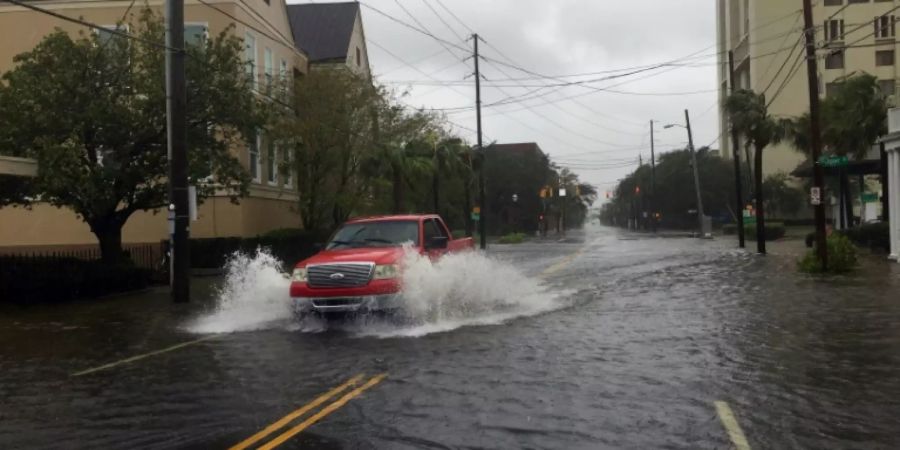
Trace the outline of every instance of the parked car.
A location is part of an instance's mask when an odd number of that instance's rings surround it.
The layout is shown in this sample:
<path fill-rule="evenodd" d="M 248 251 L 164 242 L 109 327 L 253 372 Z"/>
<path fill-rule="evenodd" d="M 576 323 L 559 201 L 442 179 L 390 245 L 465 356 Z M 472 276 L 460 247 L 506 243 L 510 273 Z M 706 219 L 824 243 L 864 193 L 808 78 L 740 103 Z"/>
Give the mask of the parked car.
<path fill-rule="evenodd" d="M 311 314 L 321 315 L 378 312 L 390 312 L 403 307 L 401 278 L 405 244 L 421 254 L 434 259 L 448 253 L 472 250 L 475 246 L 472 238 L 453 239 L 449 229 L 439 215 L 394 215 L 352 219 L 341 226 L 332 236 L 321 252 L 296 264 L 291 277 L 290 295 L 295 315 L 301 317 Z"/>

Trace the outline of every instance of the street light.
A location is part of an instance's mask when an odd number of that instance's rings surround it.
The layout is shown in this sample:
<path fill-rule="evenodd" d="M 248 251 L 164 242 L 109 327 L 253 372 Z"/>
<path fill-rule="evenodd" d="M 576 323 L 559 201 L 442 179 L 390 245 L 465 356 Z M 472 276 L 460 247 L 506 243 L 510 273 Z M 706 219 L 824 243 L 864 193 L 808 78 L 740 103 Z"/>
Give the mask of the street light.
<path fill-rule="evenodd" d="M 676 124 L 668 124 L 664 126 L 664 129 L 669 129 L 673 127 L 679 127 L 687 129 L 689 149 L 691 156 L 695 186 L 697 206 L 698 223 L 699 227 L 699 237 L 705 237 L 706 232 L 705 231 L 704 222 L 705 216 L 703 208 L 700 186 L 698 167 L 696 156 L 696 152 L 694 148 L 688 110 L 686 108 L 685 115 L 686 125 Z"/>

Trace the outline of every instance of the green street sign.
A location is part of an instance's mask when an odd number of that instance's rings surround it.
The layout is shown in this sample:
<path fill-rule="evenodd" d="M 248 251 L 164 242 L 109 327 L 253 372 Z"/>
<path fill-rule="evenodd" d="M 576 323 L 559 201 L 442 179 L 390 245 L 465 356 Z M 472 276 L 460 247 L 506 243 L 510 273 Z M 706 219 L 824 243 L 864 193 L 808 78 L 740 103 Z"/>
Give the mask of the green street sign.
<path fill-rule="evenodd" d="M 480 219 L 480 214 L 478 213 L 472 213 L 471 215 L 471 219 L 474 221 L 479 221 Z"/>
<path fill-rule="evenodd" d="M 845 167 L 849 165 L 849 161 L 847 156 L 824 155 L 819 158 L 818 163 L 823 167 Z"/>
<path fill-rule="evenodd" d="M 878 202 L 879 198 L 878 194 L 874 193 L 863 193 L 861 197 L 862 202 L 865 203 L 871 203 Z"/>

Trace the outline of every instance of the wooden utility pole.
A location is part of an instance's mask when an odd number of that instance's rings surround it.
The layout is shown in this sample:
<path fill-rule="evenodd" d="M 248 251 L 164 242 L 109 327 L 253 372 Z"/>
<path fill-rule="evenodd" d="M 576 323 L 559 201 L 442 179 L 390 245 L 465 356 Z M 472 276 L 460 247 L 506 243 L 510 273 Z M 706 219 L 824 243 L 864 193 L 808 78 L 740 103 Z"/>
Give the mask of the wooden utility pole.
<path fill-rule="evenodd" d="M 686 126 L 689 142 L 688 140 L 692 160 L 694 181 L 696 194 L 698 223 L 698 237 L 704 237 L 704 229 L 703 225 L 705 216 L 702 201 L 699 174 L 698 162 L 696 156 L 696 150 L 693 143 L 692 132 L 689 115 L 689 111 L 685 108 L 685 114 Z"/>
<path fill-rule="evenodd" d="M 827 251 L 825 221 L 825 213 L 823 201 L 824 195 L 824 175 L 822 166 L 818 162 L 821 150 L 820 121 L 817 64 L 816 53 L 815 27 L 813 19 L 811 0 L 803 0 L 804 29 L 806 41 L 806 52 L 808 79 L 808 88 L 810 108 L 810 144 L 812 155 L 814 177 L 813 178 L 813 188 L 818 194 L 818 201 L 814 203 L 816 235 L 816 251 L 823 269 L 827 269 Z"/>
<path fill-rule="evenodd" d="M 485 172 L 487 160 L 487 150 L 483 147 L 482 132 L 481 99 L 478 43 L 479 37 L 476 32 L 472 36 L 474 43 L 474 60 L 476 96 L 477 143 L 479 151 L 481 152 L 481 163 L 479 173 L 479 200 L 480 206 L 479 221 L 480 247 L 483 251 L 487 245 L 486 236 L 487 233 L 486 224 L 487 209 L 486 202 Z"/>
<path fill-rule="evenodd" d="M 732 126 L 731 135 L 735 183 L 736 201 L 736 216 L 738 239 L 740 248 L 745 248 L 745 237 L 743 213 L 744 209 L 742 194 L 742 185 L 740 169 L 740 146 L 738 140 L 738 133 L 736 128 Z M 734 67 L 734 58 L 733 51 L 729 51 L 728 58 L 730 86 L 730 91 L 733 95 L 736 91 L 736 83 Z M 729 117 L 728 123 L 731 122 Z"/>
<path fill-rule="evenodd" d="M 174 301 L 180 303 L 189 302 L 189 272 L 190 268 L 189 251 L 189 222 L 188 175 L 186 137 L 186 94 L 184 32 L 184 0 L 166 0 L 166 45 L 167 134 L 168 142 L 169 184 L 169 215 L 171 239 L 170 250 L 170 276 L 171 294 Z"/>

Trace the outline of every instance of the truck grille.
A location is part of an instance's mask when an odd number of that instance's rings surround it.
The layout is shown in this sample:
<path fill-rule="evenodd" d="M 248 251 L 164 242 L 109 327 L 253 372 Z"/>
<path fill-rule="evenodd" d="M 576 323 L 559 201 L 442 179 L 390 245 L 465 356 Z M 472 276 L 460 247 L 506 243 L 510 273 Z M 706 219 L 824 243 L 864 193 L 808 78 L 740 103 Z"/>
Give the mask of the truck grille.
<path fill-rule="evenodd" d="M 328 288 L 331 287 L 356 287 L 366 285 L 370 280 L 372 276 L 374 268 L 374 264 L 370 263 L 347 263 L 345 264 L 336 264 L 314 265 L 308 267 L 308 283 L 310 287 Z"/>

